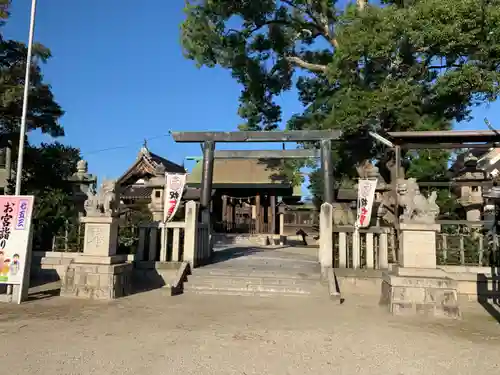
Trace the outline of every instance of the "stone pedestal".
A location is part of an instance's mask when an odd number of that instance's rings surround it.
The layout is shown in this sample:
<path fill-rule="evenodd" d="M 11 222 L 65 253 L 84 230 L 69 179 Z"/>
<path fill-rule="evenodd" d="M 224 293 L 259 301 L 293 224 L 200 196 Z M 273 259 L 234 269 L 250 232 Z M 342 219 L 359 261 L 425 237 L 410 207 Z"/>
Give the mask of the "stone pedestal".
<path fill-rule="evenodd" d="M 436 224 L 402 223 L 399 226 L 400 233 L 399 256 L 399 266 L 407 268 L 419 268 L 436 269 L 436 234 L 440 229 L 440 225 Z"/>
<path fill-rule="evenodd" d="M 118 229 L 118 221 L 115 217 L 104 216 L 82 218 L 85 228 L 84 249 L 83 254 L 76 256 L 74 260 L 69 266 L 62 282 L 61 296 L 107 300 L 121 297 L 130 294 L 131 290 L 133 265 L 126 261 L 127 257 L 123 255 L 117 255 Z"/>
<path fill-rule="evenodd" d="M 82 298 L 86 299 L 109 300 L 125 296 L 131 294 L 133 264 L 125 263 L 110 265 L 102 265 L 87 263 L 71 263 L 68 268 L 61 287 L 61 296 Z"/>
<path fill-rule="evenodd" d="M 81 222 L 85 224 L 85 233 L 83 255 L 96 256 L 108 257 L 116 255 L 118 236 L 118 222 L 117 218 L 104 216 L 102 217 L 85 217 L 81 219 Z"/>
<path fill-rule="evenodd" d="M 417 314 L 437 317 L 456 318 L 461 317 L 458 301 L 457 285 L 455 281 L 447 277 L 446 272 L 436 268 L 436 232 L 440 229 L 440 225 L 432 224 L 406 223 L 400 225 L 400 241 L 399 266 L 393 267 L 392 271 L 383 273 L 381 297 L 380 303 L 387 306 L 393 315 L 412 315 Z"/>
<path fill-rule="evenodd" d="M 381 304 L 388 306 L 390 312 L 394 315 L 423 315 L 436 317 L 453 318 L 461 318 L 460 310 L 458 302 L 457 286 L 457 282 L 447 277 L 444 271 L 435 269 L 403 268 L 395 267 L 392 272 L 384 273 L 382 283 Z"/>

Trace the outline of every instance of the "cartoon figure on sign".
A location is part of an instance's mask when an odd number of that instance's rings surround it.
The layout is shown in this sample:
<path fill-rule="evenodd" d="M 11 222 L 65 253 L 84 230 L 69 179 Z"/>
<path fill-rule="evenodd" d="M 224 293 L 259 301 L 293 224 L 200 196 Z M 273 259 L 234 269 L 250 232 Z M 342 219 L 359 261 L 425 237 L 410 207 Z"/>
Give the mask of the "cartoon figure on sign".
<path fill-rule="evenodd" d="M 4 252 L 2 251 L 0 251 L 0 272 L 1 270 L 2 265 L 3 267 L 4 257 Z"/>
<path fill-rule="evenodd" d="M 20 269 L 20 265 L 19 254 L 14 254 L 13 257 L 12 261 L 10 265 L 10 274 L 13 276 L 17 275 Z"/>
<path fill-rule="evenodd" d="M 3 265 L 0 265 L 2 268 L 0 274 L 2 276 L 7 276 L 9 272 L 10 264 L 10 259 L 6 258 L 3 263 Z"/>

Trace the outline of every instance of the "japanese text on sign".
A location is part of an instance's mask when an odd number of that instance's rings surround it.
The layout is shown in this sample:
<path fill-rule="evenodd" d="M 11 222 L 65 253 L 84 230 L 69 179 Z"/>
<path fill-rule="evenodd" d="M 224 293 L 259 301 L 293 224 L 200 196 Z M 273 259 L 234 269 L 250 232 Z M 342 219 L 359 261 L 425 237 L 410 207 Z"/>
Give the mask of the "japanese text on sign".
<path fill-rule="evenodd" d="M 28 258 L 28 251 L 31 220 L 34 199 L 30 196 L 0 196 L 0 284 L 21 284 L 25 270 L 26 262 Z"/>
<path fill-rule="evenodd" d="M 369 226 L 374 198 L 377 182 L 377 180 L 359 180 L 358 185 L 358 195 L 357 214 L 356 227 L 365 227 Z"/>
<path fill-rule="evenodd" d="M 166 173 L 165 199 L 164 204 L 164 221 L 166 222 L 172 220 L 180 204 L 185 185 L 186 179 L 186 174 L 174 174 Z"/>

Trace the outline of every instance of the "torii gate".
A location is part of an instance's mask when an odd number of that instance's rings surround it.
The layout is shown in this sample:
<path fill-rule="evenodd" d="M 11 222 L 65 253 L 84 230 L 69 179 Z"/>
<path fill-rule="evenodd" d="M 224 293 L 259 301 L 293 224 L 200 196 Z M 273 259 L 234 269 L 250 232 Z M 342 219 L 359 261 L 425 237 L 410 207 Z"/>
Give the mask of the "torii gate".
<path fill-rule="evenodd" d="M 334 180 L 332 158 L 332 141 L 340 139 L 342 132 L 338 130 L 310 130 L 306 131 L 245 131 L 223 132 L 170 132 L 176 143 L 203 143 L 203 163 L 200 200 L 202 216 L 202 222 L 209 224 L 210 218 L 209 211 L 212 187 L 214 159 L 219 158 L 267 159 L 272 158 L 284 159 L 289 158 L 309 158 L 318 157 L 317 150 L 264 150 L 242 151 L 225 151 L 215 152 L 216 143 L 253 143 L 274 142 L 278 143 L 289 142 L 321 142 L 320 155 L 324 181 L 324 203 L 320 217 L 320 243 L 319 260 L 322 270 L 333 267 L 333 225 L 332 221 L 333 207 Z"/>

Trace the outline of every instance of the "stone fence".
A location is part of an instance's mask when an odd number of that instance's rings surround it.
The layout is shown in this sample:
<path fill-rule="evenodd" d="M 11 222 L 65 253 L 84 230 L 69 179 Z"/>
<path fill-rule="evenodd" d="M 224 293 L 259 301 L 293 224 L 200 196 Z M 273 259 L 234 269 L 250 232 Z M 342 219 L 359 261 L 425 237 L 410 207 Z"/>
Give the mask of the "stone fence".
<path fill-rule="evenodd" d="M 148 261 L 171 262 L 188 261 L 192 267 L 196 267 L 205 263 L 209 260 L 211 254 L 210 233 L 209 228 L 207 224 L 198 222 L 199 206 L 196 202 L 191 201 L 186 204 L 186 214 L 184 222 L 169 222 L 165 224 L 160 222 L 156 222 L 139 227 L 139 242 L 134 258 L 135 262 Z"/>
<path fill-rule="evenodd" d="M 333 263 L 336 268 L 367 269 L 388 269 L 390 264 L 398 264 L 398 255 L 396 231 L 393 227 L 373 227 L 360 230 L 357 236 L 353 226 L 333 226 Z M 442 233 L 436 233 L 436 264 L 442 266 L 488 266 L 491 262 L 492 250 L 491 237 L 479 232 L 469 233 Z"/>
<path fill-rule="evenodd" d="M 333 226 L 334 262 L 337 268 L 351 268 L 355 269 L 359 268 L 374 269 L 387 269 L 389 265 L 389 238 L 392 233 L 392 228 L 386 227 L 375 227 L 359 230 L 357 233 L 352 226 Z"/>
<path fill-rule="evenodd" d="M 111 299 L 127 295 L 136 291 L 169 286 L 173 292 L 178 289 L 187 273 L 193 268 L 208 262 L 212 253 L 209 228 L 207 224 L 199 222 L 199 204 L 190 200 L 186 205 L 184 222 L 171 222 L 164 225 L 160 222 L 152 223 L 139 229 L 139 242 L 135 255 L 117 254 L 118 234 L 118 219 L 113 216 L 96 216 L 84 217 L 82 221 L 85 225 L 85 239 L 82 253 L 48 252 L 34 252 L 33 256 L 31 280 L 35 283 L 60 282 L 61 295 L 92 299 Z"/>

